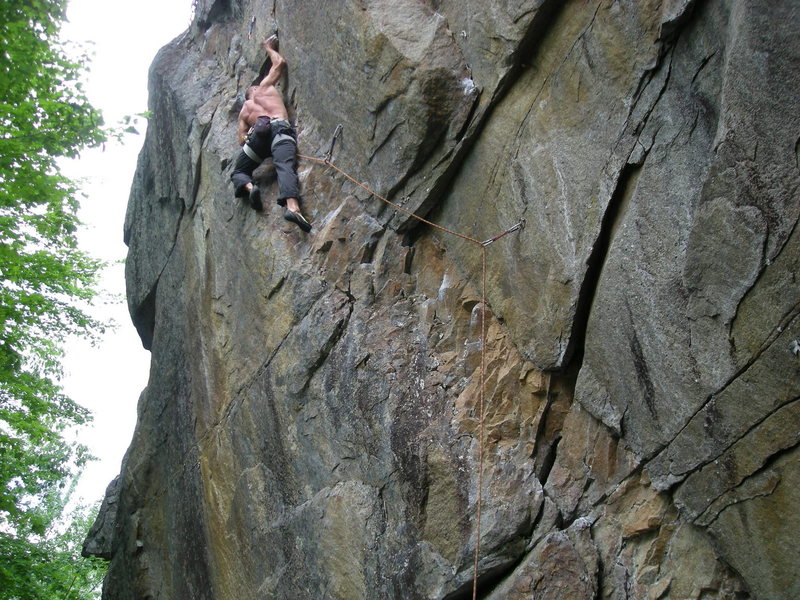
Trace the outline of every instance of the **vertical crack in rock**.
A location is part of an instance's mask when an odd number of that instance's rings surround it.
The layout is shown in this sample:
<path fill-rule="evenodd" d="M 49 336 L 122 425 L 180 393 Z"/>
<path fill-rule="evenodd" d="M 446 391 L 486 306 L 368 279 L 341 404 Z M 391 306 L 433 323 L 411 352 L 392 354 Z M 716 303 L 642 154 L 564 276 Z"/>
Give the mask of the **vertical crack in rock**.
<path fill-rule="evenodd" d="M 185 204 L 182 199 L 177 198 L 181 205 L 181 210 L 173 234 L 172 242 L 159 272 L 156 276 L 148 292 L 136 306 L 130 306 L 131 319 L 141 340 L 143 347 L 147 350 L 151 350 L 155 331 L 157 310 L 156 302 L 159 283 L 163 273 L 170 261 L 177 244 L 179 235 L 185 212 Z"/>
<path fill-rule="evenodd" d="M 800 170 L 800 138 L 798 138 L 795 143 L 794 147 L 795 157 L 795 167 L 799 172 Z"/>
<path fill-rule="evenodd" d="M 197 146 L 197 156 L 194 162 L 193 167 L 194 178 L 192 183 L 191 204 L 196 210 L 198 203 L 198 193 L 202 182 L 203 168 L 203 159 L 204 145 L 210 132 L 213 118 L 213 113 L 208 122 L 202 125 Z"/>
<path fill-rule="evenodd" d="M 578 296 L 578 302 L 572 329 L 573 333 L 568 343 L 565 353 L 565 365 L 574 362 L 579 366 L 582 361 L 588 323 L 604 264 L 614 240 L 614 234 L 623 218 L 628 204 L 635 191 L 637 180 L 642 168 L 641 164 L 627 164 L 622 170 L 604 215 L 598 236 L 587 261 L 587 269 Z"/>
<path fill-rule="evenodd" d="M 535 56 L 541 41 L 563 7 L 563 2 L 556 0 L 543 0 L 537 8 L 522 38 L 513 52 L 506 60 L 505 72 L 493 88 L 491 98 L 474 103 L 471 108 L 462 130 L 458 132 L 458 142 L 450 152 L 444 170 L 427 192 L 425 198 L 416 211 L 419 216 L 430 218 L 429 214 L 440 202 L 450 189 L 453 181 L 463 168 L 464 160 L 480 137 L 493 111 L 513 88 Z M 411 218 L 398 227 L 399 232 L 423 228 L 423 224 Z"/>
<path fill-rule="evenodd" d="M 540 43 L 545 37 L 560 13 L 565 7 L 565 3 L 560 0 L 543 0 L 536 10 L 534 17 L 530 22 L 526 31 L 517 47 L 507 59 L 507 64 L 511 66 L 499 82 L 488 104 L 490 108 L 487 112 L 491 112 L 491 107 L 497 106 L 520 78 L 523 72 L 532 62 L 540 48 Z"/>
<path fill-rule="evenodd" d="M 304 385 L 298 393 L 301 394 L 305 392 L 315 374 L 325 363 L 332 350 L 342 337 L 347 328 L 348 324 L 353 312 L 353 298 L 348 295 L 346 302 L 347 309 L 345 314 L 341 319 L 337 320 L 333 329 L 325 340 L 322 346 L 319 350 L 315 359 L 308 367 L 306 372 Z"/>

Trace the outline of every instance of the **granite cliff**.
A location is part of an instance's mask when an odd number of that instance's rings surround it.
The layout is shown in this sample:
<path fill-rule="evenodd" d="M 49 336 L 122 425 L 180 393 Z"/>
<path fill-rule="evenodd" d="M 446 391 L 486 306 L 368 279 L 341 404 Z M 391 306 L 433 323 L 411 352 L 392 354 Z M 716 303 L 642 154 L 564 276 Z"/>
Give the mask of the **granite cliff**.
<path fill-rule="evenodd" d="M 137 431 L 84 550 L 111 560 L 102 598 L 118 600 L 369 599 L 455 599 L 471 598 L 478 484 L 482 494 L 477 596 L 487 599 L 792 599 L 800 597 L 800 284 L 800 43 L 800 8 L 796 3 L 731 0 L 554 1 L 400 0 L 198 0 L 192 27 L 158 54 L 150 73 L 150 123 L 131 192 L 126 224 L 128 300 L 132 319 L 152 357 L 149 382 L 139 401 Z M 300 160 L 304 207 L 315 228 L 306 236 L 270 205 L 262 214 L 233 199 L 230 181 L 240 92 L 267 69 L 260 42 L 276 29 L 289 68 L 281 88 L 298 128 L 301 154 L 323 156 L 338 123 L 343 125 L 333 163 L 409 211 L 471 238 L 488 239 L 523 219 L 527 226 L 487 247 L 484 303 L 480 247 L 394 210 L 326 165 Z M 479 395 L 482 351 L 485 362 L 484 438 L 480 439 Z M 258 174 L 270 193 L 277 191 L 269 163 Z"/>

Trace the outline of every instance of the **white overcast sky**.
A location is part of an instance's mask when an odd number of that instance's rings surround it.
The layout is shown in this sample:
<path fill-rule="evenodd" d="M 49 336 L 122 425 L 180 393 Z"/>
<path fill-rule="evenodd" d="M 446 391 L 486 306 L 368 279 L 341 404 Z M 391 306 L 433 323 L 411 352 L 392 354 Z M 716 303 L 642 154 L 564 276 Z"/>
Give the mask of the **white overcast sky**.
<path fill-rule="evenodd" d="M 79 236 L 81 247 L 97 258 L 118 263 L 106 271 L 101 285 L 108 295 L 117 295 L 117 303 L 97 303 L 94 315 L 104 319 L 112 318 L 118 325 L 95 347 L 80 341 L 69 343 L 66 352 L 64 387 L 68 395 L 94 413 L 94 424 L 80 431 L 79 438 L 99 460 L 89 465 L 79 485 L 78 493 L 88 503 L 102 498 L 107 485 L 119 472 L 121 460 L 131 440 L 136 418 L 136 402 L 147 381 L 150 356 L 142 347 L 128 314 L 124 296 L 124 266 L 118 262 L 125 258 L 127 249 L 122 240 L 124 218 L 131 182 L 144 136 L 128 135 L 123 145 L 111 141 L 105 148 L 84 152 L 80 159 L 63 165 L 65 175 L 83 180 L 81 188 L 87 197 L 82 200 L 80 217 L 86 226 Z M 107 125 L 116 124 L 122 117 L 144 112 L 147 108 L 147 72 L 156 52 L 189 26 L 192 0 L 139 0 L 134 3 L 117 0 L 69 0 L 67 15 L 62 37 L 86 45 L 94 52 L 86 87 L 87 95 L 94 106 L 102 111 Z"/>

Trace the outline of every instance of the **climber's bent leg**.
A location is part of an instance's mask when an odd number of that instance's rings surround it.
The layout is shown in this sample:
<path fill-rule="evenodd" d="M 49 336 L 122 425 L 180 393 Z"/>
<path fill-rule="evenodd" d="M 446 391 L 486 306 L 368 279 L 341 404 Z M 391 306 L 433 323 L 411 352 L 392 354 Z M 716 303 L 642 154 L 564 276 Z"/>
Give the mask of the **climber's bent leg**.
<path fill-rule="evenodd" d="M 236 198 L 243 198 L 248 197 L 253 183 L 252 175 L 254 170 L 258 167 L 259 163 L 250 158 L 246 152 L 242 150 L 237 157 L 231 177 L 233 183 Z"/>

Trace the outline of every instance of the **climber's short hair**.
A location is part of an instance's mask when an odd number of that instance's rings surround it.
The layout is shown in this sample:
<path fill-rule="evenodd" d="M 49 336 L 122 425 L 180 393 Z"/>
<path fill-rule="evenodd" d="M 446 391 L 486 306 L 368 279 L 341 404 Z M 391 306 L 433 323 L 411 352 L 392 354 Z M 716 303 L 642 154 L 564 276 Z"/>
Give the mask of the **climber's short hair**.
<path fill-rule="evenodd" d="M 248 100 L 251 98 L 258 86 L 249 86 L 245 92 L 245 99 Z"/>

